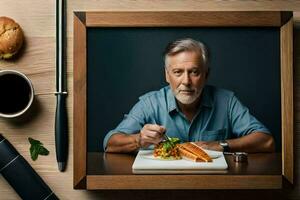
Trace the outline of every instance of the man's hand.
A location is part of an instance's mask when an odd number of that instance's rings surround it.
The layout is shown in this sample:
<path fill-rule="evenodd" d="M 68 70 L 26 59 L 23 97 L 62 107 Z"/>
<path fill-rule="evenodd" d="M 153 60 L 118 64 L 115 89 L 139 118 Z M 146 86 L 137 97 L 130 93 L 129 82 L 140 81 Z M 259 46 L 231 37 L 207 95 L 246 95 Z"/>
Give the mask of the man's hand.
<path fill-rule="evenodd" d="M 147 147 L 152 144 L 157 144 L 162 141 L 162 136 L 166 130 L 165 127 L 155 124 L 147 124 L 141 129 L 140 134 L 140 140 L 139 142 L 141 147 Z"/>
<path fill-rule="evenodd" d="M 166 131 L 165 127 L 159 125 L 153 124 L 147 124 L 141 129 L 140 133 L 132 134 L 116 133 L 112 135 L 108 141 L 106 149 L 105 152 L 124 153 L 133 152 L 137 150 L 141 147 L 147 147 L 152 144 L 158 144 L 162 139 L 162 137 L 165 131 Z"/>
<path fill-rule="evenodd" d="M 204 149 L 219 151 L 223 151 L 223 149 L 221 145 L 220 145 L 218 141 L 199 141 L 194 143 L 196 143 L 196 144 Z"/>

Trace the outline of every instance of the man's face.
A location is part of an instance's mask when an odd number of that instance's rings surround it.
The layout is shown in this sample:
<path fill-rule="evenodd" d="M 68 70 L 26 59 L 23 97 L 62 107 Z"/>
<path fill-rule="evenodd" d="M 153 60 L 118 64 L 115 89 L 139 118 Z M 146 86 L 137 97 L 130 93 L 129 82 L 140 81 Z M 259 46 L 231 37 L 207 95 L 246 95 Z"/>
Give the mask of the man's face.
<path fill-rule="evenodd" d="M 166 80 L 170 85 L 171 89 L 177 100 L 183 104 L 191 104 L 196 101 L 199 97 L 205 84 L 207 77 L 207 71 L 205 67 L 204 67 L 198 54 L 194 52 L 182 52 L 173 56 L 169 56 L 166 68 Z"/>

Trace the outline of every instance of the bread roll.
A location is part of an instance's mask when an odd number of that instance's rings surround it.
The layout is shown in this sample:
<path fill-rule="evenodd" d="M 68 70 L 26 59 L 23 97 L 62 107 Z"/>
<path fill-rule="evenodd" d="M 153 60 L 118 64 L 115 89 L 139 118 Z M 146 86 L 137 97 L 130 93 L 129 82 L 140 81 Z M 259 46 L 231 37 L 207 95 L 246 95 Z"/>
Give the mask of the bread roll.
<path fill-rule="evenodd" d="M 19 51 L 23 43 L 24 38 L 22 29 L 21 28 L 14 20 L 7 17 L 0 17 L 0 58 L 7 59 L 11 58 L 14 55 Z"/>
<path fill-rule="evenodd" d="M 200 147 L 194 143 L 192 142 L 188 142 L 186 143 L 180 144 L 178 145 L 181 156 L 182 156 L 188 159 L 192 160 L 196 162 L 212 162 L 212 158 Z"/>

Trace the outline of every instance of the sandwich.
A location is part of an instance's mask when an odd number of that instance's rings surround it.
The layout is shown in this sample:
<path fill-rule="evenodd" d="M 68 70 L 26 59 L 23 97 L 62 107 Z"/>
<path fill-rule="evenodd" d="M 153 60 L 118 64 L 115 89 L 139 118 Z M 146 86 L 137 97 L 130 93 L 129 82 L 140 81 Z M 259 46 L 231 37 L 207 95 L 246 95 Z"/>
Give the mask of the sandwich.
<path fill-rule="evenodd" d="M 178 144 L 177 146 L 179 150 L 181 156 L 186 159 L 191 160 L 195 162 L 212 162 L 212 158 L 199 146 L 192 142 L 185 142 L 187 143 Z"/>

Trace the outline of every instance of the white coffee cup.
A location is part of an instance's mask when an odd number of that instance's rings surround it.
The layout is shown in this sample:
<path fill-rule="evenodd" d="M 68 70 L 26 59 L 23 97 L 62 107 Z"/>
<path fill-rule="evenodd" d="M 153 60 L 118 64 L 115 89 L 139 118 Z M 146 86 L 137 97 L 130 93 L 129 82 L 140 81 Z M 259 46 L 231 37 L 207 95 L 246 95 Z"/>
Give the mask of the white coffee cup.
<path fill-rule="evenodd" d="M 7 118 L 14 118 L 19 116 L 25 113 L 29 109 L 33 102 L 34 98 L 34 89 L 32 84 L 30 80 L 27 76 L 20 72 L 13 70 L 0 70 L 0 117 Z"/>

